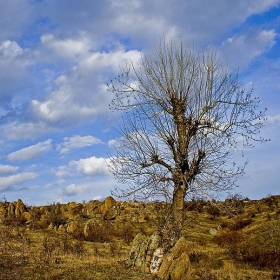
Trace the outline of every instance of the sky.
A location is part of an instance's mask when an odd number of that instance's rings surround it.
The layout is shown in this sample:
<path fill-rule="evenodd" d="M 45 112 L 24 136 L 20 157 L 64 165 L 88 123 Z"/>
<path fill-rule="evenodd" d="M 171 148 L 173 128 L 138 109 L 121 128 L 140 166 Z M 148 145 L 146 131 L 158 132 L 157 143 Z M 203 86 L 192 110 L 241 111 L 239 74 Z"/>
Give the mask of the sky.
<path fill-rule="evenodd" d="M 267 108 L 267 123 L 260 135 L 272 140 L 264 144 L 256 144 L 255 148 L 245 151 L 245 156 L 249 161 L 246 171 L 246 175 L 239 180 L 239 188 L 233 191 L 254 200 L 273 194 L 280 194 L 280 36 L 280 0 L 160 0 L 58 0 L 0 0 L 0 185 L 0 197 L 13 202 L 19 198 L 29 205 L 43 205 L 56 202 L 85 201 L 106 198 L 117 183 L 108 170 L 107 163 L 110 155 L 114 153 L 113 146 L 114 140 L 118 136 L 114 128 L 117 117 L 108 106 L 113 97 L 105 85 L 118 74 L 120 67 L 131 61 L 137 64 L 142 54 L 148 53 L 157 43 L 159 39 L 165 37 L 179 39 L 194 46 L 210 41 L 232 69 L 239 68 L 239 77 L 246 86 L 254 88 L 254 95 L 259 96 L 261 100 L 260 109 Z"/>

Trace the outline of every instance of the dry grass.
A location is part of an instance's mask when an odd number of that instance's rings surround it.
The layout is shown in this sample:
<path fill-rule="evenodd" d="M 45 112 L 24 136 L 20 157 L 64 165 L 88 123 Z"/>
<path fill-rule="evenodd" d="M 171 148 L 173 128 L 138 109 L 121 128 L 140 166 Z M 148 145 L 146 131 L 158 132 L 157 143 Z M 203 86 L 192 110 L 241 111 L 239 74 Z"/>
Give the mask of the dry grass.
<path fill-rule="evenodd" d="M 128 255 L 132 239 L 139 231 L 150 236 L 161 221 L 160 217 L 161 205 L 149 203 L 144 206 L 142 204 L 129 202 L 119 214 L 115 220 L 103 222 L 99 220 L 100 226 L 95 228 L 98 232 L 92 237 L 99 238 L 107 229 L 108 240 L 88 241 L 81 235 L 78 241 L 72 235 L 46 228 L 47 224 L 40 228 L 41 222 L 39 218 L 36 225 L 28 226 L 17 219 L 9 219 L 8 223 L 4 221 L 0 227 L 0 280 L 49 279 L 102 279 L 107 280 L 116 279 L 155 279 L 150 275 L 127 267 L 125 261 Z M 200 202 L 199 208 L 193 207 L 187 211 L 187 218 L 182 235 L 188 240 L 191 268 L 185 279 L 217 280 L 257 279 L 280 279 L 280 229 L 279 214 L 280 196 L 272 200 L 250 201 L 243 202 L 240 213 L 234 215 L 221 211 L 215 211 L 209 204 Z M 63 219 L 57 215 L 53 217 L 58 224 L 67 221 L 68 210 L 60 206 Z M 75 212 L 75 216 L 85 223 L 93 217 L 87 217 L 82 209 L 83 217 Z M 225 203 L 218 202 L 219 207 L 224 206 Z M 33 212 L 40 213 L 35 208 Z M 52 211 L 55 206 L 51 206 Z"/>

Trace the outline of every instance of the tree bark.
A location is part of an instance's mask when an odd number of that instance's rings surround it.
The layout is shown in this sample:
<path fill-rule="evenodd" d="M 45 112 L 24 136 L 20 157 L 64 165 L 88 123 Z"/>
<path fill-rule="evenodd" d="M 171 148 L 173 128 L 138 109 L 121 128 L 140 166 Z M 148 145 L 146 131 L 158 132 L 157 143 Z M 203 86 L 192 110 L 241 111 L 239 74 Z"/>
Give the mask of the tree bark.
<path fill-rule="evenodd" d="M 174 190 L 172 205 L 172 218 L 174 226 L 181 230 L 183 223 L 185 219 L 185 205 L 184 203 L 186 191 L 186 184 L 181 181 L 180 181 L 176 183 Z"/>

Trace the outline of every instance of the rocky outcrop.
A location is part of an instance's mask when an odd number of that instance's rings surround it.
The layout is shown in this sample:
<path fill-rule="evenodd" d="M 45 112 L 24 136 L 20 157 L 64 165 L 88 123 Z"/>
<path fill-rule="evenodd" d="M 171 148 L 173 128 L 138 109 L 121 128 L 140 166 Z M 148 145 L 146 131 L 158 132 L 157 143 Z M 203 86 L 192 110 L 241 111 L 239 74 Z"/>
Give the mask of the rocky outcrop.
<path fill-rule="evenodd" d="M 16 207 L 14 203 L 10 202 L 8 206 L 8 216 L 11 217 L 15 216 L 15 211 Z"/>
<path fill-rule="evenodd" d="M 158 271 L 157 272 L 157 277 L 164 280 L 177 280 L 188 279 L 187 276 L 188 272 L 190 268 L 190 262 L 188 254 L 188 247 L 187 242 L 184 237 L 181 237 L 177 242 L 173 248 L 163 257 L 162 263 Z"/>
<path fill-rule="evenodd" d="M 165 280 L 177 280 L 186 279 L 190 266 L 190 262 L 188 254 L 188 248 L 187 241 L 182 236 L 173 247 L 168 251 L 166 251 L 166 248 L 162 247 L 163 243 L 161 233 L 156 232 L 148 239 L 144 234 L 140 233 L 136 236 L 133 242 L 129 256 L 126 263 L 130 266 L 137 266 L 145 272 L 149 272 L 155 275 L 160 279 Z"/>
<path fill-rule="evenodd" d="M 108 196 L 100 206 L 99 210 L 105 220 L 111 220 L 115 219 L 117 211 L 116 207 L 117 203 L 112 196 Z"/>
<path fill-rule="evenodd" d="M 57 232 L 62 234 L 66 233 L 66 229 L 64 225 L 60 225 L 57 230 Z"/>
<path fill-rule="evenodd" d="M 18 199 L 17 204 L 16 202 L 15 212 L 15 216 L 17 217 L 21 217 L 22 214 L 27 210 L 24 204 L 21 199 Z"/>
<path fill-rule="evenodd" d="M 89 202 L 86 206 L 86 213 L 88 216 L 92 216 L 96 214 L 98 212 L 99 214 L 99 208 L 101 204 L 101 202 L 97 200 L 93 200 Z"/>
<path fill-rule="evenodd" d="M 32 214 L 29 212 L 23 212 L 21 215 L 22 218 L 26 221 L 30 222 L 32 219 Z"/>
<path fill-rule="evenodd" d="M 0 222 L 3 221 L 6 216 L 7 212 L 6 208 L 5 208 L 4 204 L 0 203 Z"/>
<path fill-rule="evenodd" d="M 100 211 L 102 214 L 106 214 L 104 213 L 109 209 L 114 206 L 116 206 L 116 202 L 113 197 L 109 196 L 103 201 L 103 202 L 100 207 Z"/>
<path fill-rule="evenodd" d="M 134 239 L 133 242 L 128 258 L 126 261 L 127 265 L 131 267 L 138 266 L 138 267 L 143 266 L 143 265 L 145 262 L 146 252 L 148 241 L 149 240 L 144 234 L 140 233 L 138 233 Z"/>
<path fill-rule="evenodd" d="M 95 231 L 97 227 L 96 225 L 97 225 L 96 221 L 92 220 L 88 220 L 85 225 L 83 231 L 84 236 L 86 240 L 91 240 L 95 233 L 94 231 Z"/>
<path fill-rule="evenodd" d="M 161 245 L 162 236 L 161 235 L 157 230 L 155 233 L 151 235 L 148 241 L 146 250 L 145 263 L 145 272 L 150 272 L 151 270 L 151 264 L 154 253 L 157 249 L 158 254 L 163 254 L 163 248 L 159 248 Z M 157 259 L 159 266 L 161 262 Z"/>
<path fill-rule="evenodd" d="M 67 228 L 67 232 L 71 234 L 75 234 L 79 229 L 79 225 L 80 226 L 78 222 L 79 221 L 73 221 L 69 223 Z"/>

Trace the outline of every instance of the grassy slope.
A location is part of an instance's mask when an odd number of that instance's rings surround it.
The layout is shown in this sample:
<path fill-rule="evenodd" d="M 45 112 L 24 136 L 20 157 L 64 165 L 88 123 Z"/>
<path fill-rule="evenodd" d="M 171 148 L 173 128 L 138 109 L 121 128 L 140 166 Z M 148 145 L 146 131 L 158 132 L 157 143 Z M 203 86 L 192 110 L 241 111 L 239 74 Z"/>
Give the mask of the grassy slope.
<path fill-rule="evenodd" d="M 0 229 L 0 279 L 112 279 L 152 279 L 151 275 L 145 274 L 138 270 L 126 267 L 125 262 L 134 236 L 139 232 L 150 236 L 162 219 L 164 212 L 164 204 L 158 203 L 141 203 L 123 202 L 114 220 L 103 222 L 99 214 L 81 216 L 77 212 L 74 217 L 69 212 L 68 206 L 63 207 L 61 223 L 68 223 L 70 219 L 79 220 L 83 225 L 90 219 L 98 220 L 102 227 L 96 228 L 100 233 L 101 237 L 97 234 L 92 237 L 97 239 L 103 237 L 106 239 L 101 242 L 94 242 L 84 241 L 84 237 L 80 235 L 78 240 L 60 230 L 45 228 L 47 223 L 39 219 L 36 224 L 28 227 L 24 224 L 19 227 L 16 219 Z M 216 206 L 227 211 L 214 211 L 210 203 L 200 202 L 187 203 L 188 208 L 186 222 L 182 234 L 189 242 L 189 254 L 192 265 L 189 279 L 227 279 L 231 280 L 240 279 L 280 279 L 279 266 L 266 264 L 263 266 L 262 262 L 250 259 L 261 251 L 265 254 L 269 252 L 280 252 L 280 229 L 279 216 L 280 196 L 276 196 L 272 203 L 266 199 L 259 201 L 236 201 L 218 202 Z M 45 212 L 42 207 L 38 214 Z M 230 216 L 230 212 L 236 215 Z"/>

